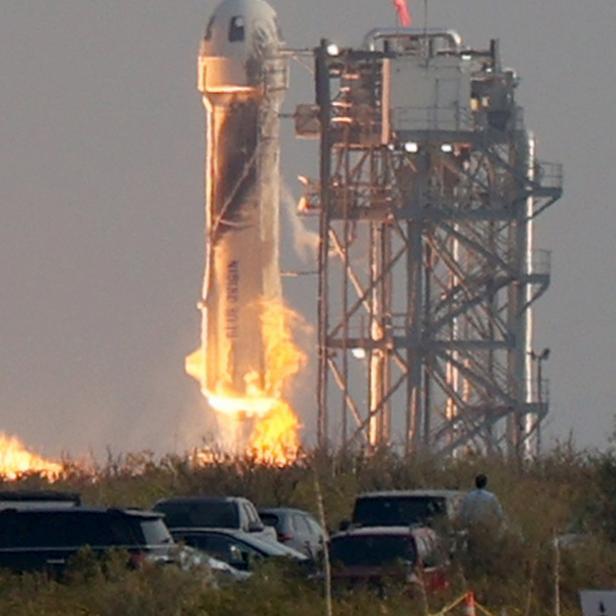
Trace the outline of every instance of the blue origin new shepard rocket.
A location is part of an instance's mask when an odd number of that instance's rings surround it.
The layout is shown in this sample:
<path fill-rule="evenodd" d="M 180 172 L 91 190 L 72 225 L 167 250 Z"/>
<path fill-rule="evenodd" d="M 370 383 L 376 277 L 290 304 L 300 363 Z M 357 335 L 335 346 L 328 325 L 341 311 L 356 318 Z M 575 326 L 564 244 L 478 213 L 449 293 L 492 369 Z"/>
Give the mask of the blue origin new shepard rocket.
<path fill-rule="evenodd" d="M 233 413 L 241 410 L 249 415 L 261 412 L 242 402 L 252 390 L 265 391 L 265 344 L 261 323 L 262 302 L 281 301 L 279 259 L 279 112 L 287 82 L 287 63 L 280 55 L 281 37 L 274 10 L 263 0 L 224 0 L 211 17 L 200 49 L 198 65 L 198 85 L 207 112 L 206 199 L 206 254 L 202 302 L 202 339 L 200 349 L 187 358 L 187 371 L 200 382 L 203 393 L 217 410 Z"/>

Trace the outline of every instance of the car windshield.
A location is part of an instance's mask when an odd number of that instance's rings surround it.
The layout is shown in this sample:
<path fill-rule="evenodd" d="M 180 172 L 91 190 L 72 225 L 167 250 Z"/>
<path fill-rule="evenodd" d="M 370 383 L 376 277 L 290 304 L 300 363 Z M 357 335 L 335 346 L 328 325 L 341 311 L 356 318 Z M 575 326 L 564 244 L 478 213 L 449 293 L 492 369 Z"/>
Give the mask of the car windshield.
<path fill-rule="evenodd" d="M 162 519 L 147 519 L 141 521 L 140 524 L 146 545 L 156 545 L 173 543 L 173 540 L 169 532 Z"/>
<path fill-rule="evenodd" d="M 239 519 L 237 507 L 232 502 L 218 501 L 180 501 L 176 502 L 164 502 L 157 505 L 154 509 L 165 514 L 165 522 L 168 527 L 200 527 L 233 528 L 239 528 Z"/>
<path fill-rule="evenodd" d="M 391 535 L 358 535 L 337 537 L 332 539 L 330 549 L 330 559 L 334 565 L 353 566 L 379 566 L 393 564 L 397 561 L 414 564 L 416 560 L 416 552 L 414 543 L 409 536 Z"/>
<path fill-rule="evenodd" d="M 404 526 L 414 524 L 424 524 L 431 519 L 445 515 L 446 511 L 445 499 L 441 497 L 427 496 L 417 496 L 407 497 L 394 496 L 390 497 L 373 497 L 361 498 L 357 500 L 353 516 L 353 523 L 362 526 Z"/>

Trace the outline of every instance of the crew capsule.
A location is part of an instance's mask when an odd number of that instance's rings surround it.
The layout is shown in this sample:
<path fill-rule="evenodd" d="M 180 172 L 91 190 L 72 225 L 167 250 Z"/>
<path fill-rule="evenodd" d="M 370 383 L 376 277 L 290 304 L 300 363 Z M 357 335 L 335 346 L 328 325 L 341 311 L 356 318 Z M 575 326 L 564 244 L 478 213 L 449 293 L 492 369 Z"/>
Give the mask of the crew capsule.
<path fill-rule="evenodd" d="M 262 89 L 264 81 L 264 69 L 266 60 L 276 55 L 280 48 L 282 39 L 275 11 L 264 0 L 224 0 L 215 11 L 208 24 L 200 48 L 198 68 L 198 88 L 205 96 L 220 93 L 249 92 Z"/>

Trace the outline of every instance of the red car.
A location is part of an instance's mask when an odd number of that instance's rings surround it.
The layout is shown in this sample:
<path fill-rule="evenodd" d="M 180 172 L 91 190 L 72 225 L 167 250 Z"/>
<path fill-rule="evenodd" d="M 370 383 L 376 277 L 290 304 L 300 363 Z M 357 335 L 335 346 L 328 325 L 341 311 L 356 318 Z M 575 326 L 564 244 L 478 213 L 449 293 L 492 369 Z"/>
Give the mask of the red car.
<path fill-rule="evenodd" d="M 353 528 L 335 535 L 330 539 L 329 554 L 332 567 L 332 580 L 338 586 L 354 587 L 360 584 L 382 590 L 388 583 L 407 587 L 409 591 L 416 591 L 423 584 L 427 593 L 445 589 L 449 586 L 448 576 L 449 560 L 445 545 L 435 531 L 427 527 L 390 526 L 380 527 Z"/>

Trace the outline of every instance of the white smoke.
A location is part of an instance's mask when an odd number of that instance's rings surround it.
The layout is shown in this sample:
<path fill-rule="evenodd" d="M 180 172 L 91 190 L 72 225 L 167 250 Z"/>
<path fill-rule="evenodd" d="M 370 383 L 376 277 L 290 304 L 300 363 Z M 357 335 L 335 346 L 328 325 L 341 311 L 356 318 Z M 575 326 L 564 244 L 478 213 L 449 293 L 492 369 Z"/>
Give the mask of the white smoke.
<path fill-rule="evenodd" d="M 293 244 L 296 255 L 304 262 L 308 262 L 314 259 L 317 253 L 319 240 L 318 233 L 308 229 L 298 214 L 297 209 L 297 202 L 290 189 L 283 181 L 280 188 L 281 194 L 281 201 L 290 224 L 293 236 Z"/>

